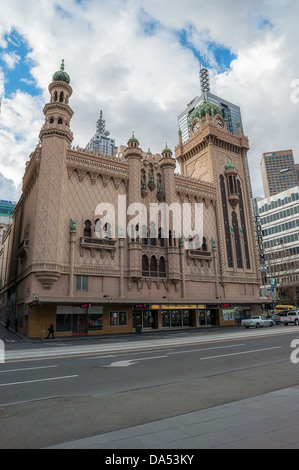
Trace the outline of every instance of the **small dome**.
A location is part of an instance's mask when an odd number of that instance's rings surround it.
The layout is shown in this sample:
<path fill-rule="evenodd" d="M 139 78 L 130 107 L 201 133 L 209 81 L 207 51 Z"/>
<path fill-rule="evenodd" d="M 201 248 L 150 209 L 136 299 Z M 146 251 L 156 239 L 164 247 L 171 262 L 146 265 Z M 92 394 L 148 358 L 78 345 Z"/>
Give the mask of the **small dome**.
<path fill-rule="evenodd" d="M 62 60 L 62 62 L 60 70 L 54 73 L 52 77 L 52 81 L 54 82 L 56 81 L 60 81 L 70 84 L 70 78 L 68 74 L 64 71 L 64 60 Z"/>
<path fill-rule="evenodd" d="M 129 139 L 128 144 L 131 143 L 135 142 L 136 143 L 139 145 L 139 141 L 138 140 L 134 135 L 134 131 L 133 130 L 132 137 Z"/>
<path fill-rule="evenodd" d="M 166 153 L 171 153 L 172 155 L 172 150 L 168 148 L 167 142 L 166 141 L 166 146 L 164 150 L 162 151 L 162 155 Z"/>

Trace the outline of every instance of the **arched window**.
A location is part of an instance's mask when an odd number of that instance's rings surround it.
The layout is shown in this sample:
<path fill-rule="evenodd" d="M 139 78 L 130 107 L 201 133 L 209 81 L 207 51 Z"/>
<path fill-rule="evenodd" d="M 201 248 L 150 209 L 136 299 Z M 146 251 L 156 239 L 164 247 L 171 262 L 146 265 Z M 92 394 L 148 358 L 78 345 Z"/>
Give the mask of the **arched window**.
<path fill-rule="evenodd" d="M 237 215 L 235 211 L 233 212 L 232 213 L 232 219 L 233 229 L 235 240 L 236 251 L 237 259 L 237 264 L 238 268 L 243 268 L 242 253 L 241 248 L 241 244 L 239 227 Z"/>
<path fill-rule="evenodd" d="M 150 245 L 152 246 L 156 246 L 157 244 L 157 235 L 156 226 L 154 222 L 151 222 L 150 227 Z"/>
<path fill-rule="evenodd" d="M 55 91 L 54 94 L 54 101 L 57 101 L 58 97 L 57 91 Z"/>
<path fill-rule="evenodd" d="M 92 225 L 90 220 L 86 220 L 84 224 L 84 237 L 90 237 L 92 236 L 91 229 Z"/>
<path fill-rule="evenodd" d="M 144 169 L 142 169 L 141 172 L 141 190 L 146 190 L 146 174 Z"/>
<path fill-rule="evenodd" d="M 166 270 L 165 261 L 164 257 L 161 257 L 159 263 L 159 276 L 164 278 L 165 276 L 166 278 Z"/>
<path fill-rule="evenodd" d="M 169 247 L 172 247 L 172 232 L 173 231 L 169 230 Z"/>
<path fill-rule="evenodd" d="M 155 256 L 152 256 L 151 258 L 150 269 L 150 273 L 151 277 L 156 277 L 158 276 L 157 261 Z"/>
<path fill-rule="evenodd" d="M 225 176 L 221 175 L 219 176 L 220 180 L 220 188 L 221 192 L 222 208 L 224 225 L 226 242 L 227 257 L 228 267 L 234 267 L 233 258 L 232 245 L 231 238 L 229 222 L 228 210 L 227 203 L 226 190 L 224 177 Z"/>
<path fill-rule="evenodd" d="M 142 244 L 144 245 L 148 245 L 148 231 L 146 225 L 143 225 L 142 228 L 142 235 L 141 233 L 142 239 Z"/>
<path fill-rule="evenodd" d="M 162 247 L 166 246 L 165 245 L 165 240 L 163 236 L 163 232 L 161 226 L 158 231 L 158 233 L 159 245 Z"/>
<path fill-rule="evenodd" d="M 63 91 L 61 91 L 59 99 L 59 102 L 63 103 L 64 99 L 64 95 Z"/>
<path fill-rule="evenodd" d="M 205 237 L 203 237 L 202 241 L 202 245 L 201 250 L 204 251 L 208 251 L 207 246 L 207 241 Z"/>
<path fill-rule="evenodd" d="M 131 225 L 131 242 L 139 241 L 139 224 L 138 224 L 134 227 L 135 226 Z"/>
<path fill-rule="evenodd" d="M 104 238 L 110 240 L 111 238 L 111 225 L 108 223 L 106 223 L 103 228 L 104 236 Z"/>
<path fill-rule="evenodd" d="M 149 264 L 148 257 L 145 255 L 143 255 L 142 260 L 142 276 L 144 277 L 148 277 L 149 275 Z"/>
<path fill-rule="evenodd" d="M 102 223 L 100 219 L 96 219 L 98 220 L 95 220 L 94 230 L 96 234 L 97 237 L 99 238 L 103 238 L 103 232 Z"/>
<path fill-rule="evenodd" d="M 154 183 L 154 172 L 153 165 L 151 162 L 149 165 L 149 183 Z"/>

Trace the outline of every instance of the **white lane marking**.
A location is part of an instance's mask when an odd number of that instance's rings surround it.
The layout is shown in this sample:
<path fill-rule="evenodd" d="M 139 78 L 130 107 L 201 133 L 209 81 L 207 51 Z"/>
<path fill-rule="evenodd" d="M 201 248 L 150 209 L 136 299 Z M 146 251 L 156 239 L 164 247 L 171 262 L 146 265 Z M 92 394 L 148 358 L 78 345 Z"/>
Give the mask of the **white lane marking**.
<path fill-rule="evenodd" d="M 185 354 L 196 352 L 198 352 L 221 349 L 231 348 L 238 347 L 246 345 L 244 343 L 242 344 L 231 345 L 225 346 L 221 346 L 210 348 L 204 348 L 191 350 L 174 352 L 168 353 L 168 355 Z"/>
<path fill-rule="evenodd" d="M 69 376 L 57 377 L 42 379 L 35 380 L 16 382 L 8 383 L 4 384 L 0 384 L 0 387 L 10 386 L 17 385 L 21 385 L 25 384 L 41 382 L 58 380 L 67 379 L 78 377 L 78 375 L 73 375 Z"/>
<path fill-rule="evenodd" d="M 42 369 L 54 368 L 59 367 L 56 365 L 52 365 L 48 366 L 37 367 L 25 368 L 16 369 L 4 370 L 0 370 L 0 373 L 16 372 L 23 371 L 33 370 Z"/>
<path fill-rule="evenodd" d="M 155 357 L 150 357 L 137 359 L 122 361 L 115 362 L 110 364 L 111 365 L 103 366 L 104 367 L 127 367 L 135 364 L 140 361 L 157 359 L 166 358 L 169 356 L 153 356 Z"/>
<path fill-rule="evenodd" d="M 102 356 L 103 355 L 97 356 L 92 356 L 86 357 L 79 359 L 82 361 L 97 359 L 111 358 L 122 357 L 126 355 L 131 356 L 145 354 L 153 354 L 151 353 L 156 352 L 155 350 L 151 350 L 151 351 L 127 352 L 125 352 L 121 354 L 110 355 Z M 169 351 L 174 351 L 174 349 L 168 349 L 167 347 L 166 351 L 163 347 L 163 352 Z M 157 349 L 157 352 L 161 350 L 159 349 Z"/>
<path fill-rule="evenodd" d="M 218 341 L 226 341 L 240 339 L 245 339 L 290 334 L 295 334 L 297 329 L 293 327 L 289 327 L 279 328 L 275 330 L 271 329 L 262 331 L 250 330 L 245 330 L 241 332 L 213 334 L 191 336 L 187 336 L 183 338 L 168 338 L 139 342 L 131 342 L 114 344 L 105 344 L 89 346 L 82 346 L 58 348 L 47 350 L 43 349 L 31 350 L 23 350 L 7 351 L 5 355 L 5 360 L 36 358 L 41 357 L 41 358 L 60 357 L 68 355 L 81 355 L 85 353 L 90 353 L 115 352 L 120 351 L 127 352 L 139 349 L 144 349 L 181 345 L 186 345 L 204 343 Z"/>
<path fill-rule="evenodd" d="M 282 348 L 282 346 L 278 346 L 278 347 L 267 348 L 254 350 L 239 352 L 222 355 L 213 356 L 201 358 L 200 360 L 206 360 L 218 358 L 231 356 L 238 355 L 254 353 L 259 352 L 268 351 Z"/>
<path fill-rule="evenodd" d="M 162 358 L 167 358 L 171 355 L 180 354 L 186 354 L 195 352 L 210 351 L 218 349 L 222 349 L 229 348 L 244 346 L 244 344 L 236 344 L 238 345 L 218 346 L 220 347 L 210 348 L 205 348 L 192 350 L 175 352 L 167 352 L 166 355 L 162 356 L 156 356 L 144 358 L 120 361 L 112 363 L 109 365 L 103 367 L 127 367 L 135 364 L 139 361 L 150 360 Z"/>

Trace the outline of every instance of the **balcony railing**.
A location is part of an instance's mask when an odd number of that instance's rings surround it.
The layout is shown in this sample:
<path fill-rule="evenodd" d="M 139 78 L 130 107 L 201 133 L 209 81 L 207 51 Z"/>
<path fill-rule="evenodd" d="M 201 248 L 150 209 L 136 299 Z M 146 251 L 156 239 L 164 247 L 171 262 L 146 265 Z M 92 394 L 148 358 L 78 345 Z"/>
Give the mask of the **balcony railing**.
<path fill-rule="evenodd" d="M 90 249 L 91 251 L 91 255 L 94 256 L 94 250 L 99 251 L 100 251 L 103 256 L 103 251 L 110 251 L 112 258 L 114 258 L 114 256 L 116 248 L 116 240 L 114 239 L 103 239 L 88 237 L 81 237 L 80 240 L 80 244 L 81 256 L 83 256 L 83 252 L 82 249 Z"/>

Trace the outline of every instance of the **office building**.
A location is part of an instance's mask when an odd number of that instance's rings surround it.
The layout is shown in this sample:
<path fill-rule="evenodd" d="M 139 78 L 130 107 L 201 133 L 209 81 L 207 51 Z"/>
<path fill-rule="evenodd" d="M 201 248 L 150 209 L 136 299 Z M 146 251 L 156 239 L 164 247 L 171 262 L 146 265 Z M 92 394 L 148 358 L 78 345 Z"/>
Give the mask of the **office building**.
<path fill-rule="evenodd" d="M 210 87 L 209 72 L 206 66 L 202 67 L 201 60 L 200 63 L 200 71 L 199 75 L 200 77 L 201 95 L 194 98 L 187 106 L 187 108 L 177 117 L 179 130 L 181 134 L 183 142 L 185 142 L 191 138 L 191 123 L 193 118 L 193 114 L 197 108 L 207 102 L 214 106 L 216 106 L 226 123 L 226 130 L 234 135 L 238 135 L 238 129 L 241 129 L 242 134 L 244 132 L 240 107 L 226 100 L 211 93 Z M 246 157 L 246 164 L 249 181 L 251 199 L 253 197 L 251 183 L 250 175 L 247 156 Z"/>
<path fill-rule="evenodd" d="M 281 301 L 299 301 L 299 187 L 296 186 L 292 188 L 270 197 L 258 201 L 258 206 L 260 221 L 262 229 L 263 245 L 266 263 L 268 267 L 267 274 L 269 285 L 272 278 L 276 286 L 277 294 Z"/>
<path fill-rule="evenodd" d="M 63 66 L 54 75 L 49 86 L 50 98 L 44 109 L 45 121 L 40 131 L 39 142 L 26 165 L 21 196 L 15 209 L 10 231 L 4 242 L 4 256 L 0 256 L 0 317 L 2 321 L 9 317 L 12 322 L 17 318 L 19 332 L 29 337 L 42 337 L 43 330 L 52 322 L 57 336 L 117 334 L 142 330 L 154 330 L 235 325 L 235 321 L 260 311 L 259 287 L 260 283 L 259 263 L 248 177 L 245 159 L 249 145 L 239 126 L 236 136 L 227 130 L 227 123 L 215 105 L 204 103 L 195 110 L 191 127 L 191 138 L 185 144 L 180 135 L 175 154 L 167 147 L 159 154 L 143 151 L 136 136 L 129 138 L 122 156 L 115 157 L 72 145 L 71 119 L 74 113 L 69 104 L 73 91 L 70 85 L 70 79 Z M 203 213 L 199 232 L 193 232 L 194 212 L 198 206 Z M 144 209 L 136 222 L 132 212 L 135 202 Z M 151 213 L 152 203 L 161 210 L 156 219 Z M 186 221 L 181 213 L 186 206 L 190 211 Z M 177 161 L 181 167 L 181 175 L 175 172 Z M 172 208 L 166 225 L 167 213 L 165 207 Z"/>
<path fill-rule="evenodd" d="M 263 153 L 260 166 L 261 170 L 265 198 L 270 197 L 298 185 L 298 179 L 295 167 L 294 157 L 292 150 L 280 151 Z"/>
<path fill-rule="evenodd" d="M 240 108 L 232 103 L 211 93 L 209 76 L 209 72 L 205 64 L 204 68 L 201 63 L 201 59 L 199 57 L 200 70 L 199 75 L 200 79 L 201 93 L 200 97 L 196 97 L 188 104 L 186 109 L 178 116 L 178 126 L 182 135 L 183 142 L 187 141 L 191 135 L 191 129 L 190 131 L 192 116 L 193 112 L 206 101 L 214 105 L 221 110 L 222 117 L 225 119 L 228 131 L 234 134 L 238 134 L 238 128 L 240 127 L 243 133 L 243 126 Z"/>
<path fill-rule="evenodd" d="M 11 223 L 13 212 L 16 206 L 16 202 L 4 200 L 0 200 L 0 223 L 7 224 L 9 225 Z"/>
<path fill-rule="evenodd" d="M 101 110 L 99 119 L 97 123 L 96 133 L 87 145 L 86 148 L 93 151 L 101 153 L 105 155 L 115 156 L 117 148 L 115 145 L 115 139 L 110 137 L 110 132 L 106 130 L 105 126 L 106 126 L 105 120 L 103 120 L 103 115 Z"/>

